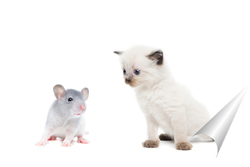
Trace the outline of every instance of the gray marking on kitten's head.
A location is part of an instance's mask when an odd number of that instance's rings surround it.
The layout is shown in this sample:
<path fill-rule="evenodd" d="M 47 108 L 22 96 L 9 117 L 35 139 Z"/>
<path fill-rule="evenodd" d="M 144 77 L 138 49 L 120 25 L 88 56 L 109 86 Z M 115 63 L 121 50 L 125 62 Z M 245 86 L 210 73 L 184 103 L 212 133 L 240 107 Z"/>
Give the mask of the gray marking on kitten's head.
<path fill-rule="evenodd" d="M 122 51 L 114 51 L 115 54 L 121 55 L 122 53 Z"/>
<path fill-rule="evenodd" d="M 156 60 L 156 64 L 158 65 L 162 65 L 163 63 L 163 52 L 160 50 L 158 50 L 154 52 L 147 56 L 148 58 L 152 60 Z"/>
<path fill-rule="evenodd" d="M 145 57 L 147 57 L 152 60 L 156 60 L 156 64 L 158 65 L 162 65 L 163 63 L 163 52 L 160 50 L 156 50 L 158 51 L 155 51 L 150 54 Z M 114 51 L 115 54 L 121 55 L 123 52 L 121 51 Z"/>

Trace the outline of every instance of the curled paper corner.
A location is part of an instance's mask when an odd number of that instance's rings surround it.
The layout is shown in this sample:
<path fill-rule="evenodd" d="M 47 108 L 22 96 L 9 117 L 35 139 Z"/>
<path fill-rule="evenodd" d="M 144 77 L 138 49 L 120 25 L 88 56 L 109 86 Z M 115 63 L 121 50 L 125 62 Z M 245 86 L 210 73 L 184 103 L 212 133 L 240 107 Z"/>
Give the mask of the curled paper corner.
<path fill-rule="evenodd" d="M 246 86 L 243 90 L 236 95 L 229 103 L 225 106 L 211 119 L 197 132 L 192 136 L 194 136 L 199 134 L 203 134 L 207 135 L 212 138 L 215 142 L 217 146 L 217 156 L 218 156 L 220 149 L 226 136 L 231 124 L 240 105 L 247 90 L 248 86 Z"/>

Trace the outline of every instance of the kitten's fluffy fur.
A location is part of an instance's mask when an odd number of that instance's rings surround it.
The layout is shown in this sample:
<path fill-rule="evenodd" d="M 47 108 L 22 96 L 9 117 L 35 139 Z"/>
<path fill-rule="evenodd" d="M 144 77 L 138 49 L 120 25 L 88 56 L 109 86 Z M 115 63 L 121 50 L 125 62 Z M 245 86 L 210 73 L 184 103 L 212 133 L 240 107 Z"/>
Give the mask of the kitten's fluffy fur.
<path fill-rule="evenodd" d="M 158 128 L 163 129 L 166 133 L 165 135 L 161 135 L 160 139 L 174 139 L 177 150 L 188 150 L 192 149 L 192 145 L 188 142 L 187 137 L 192 135 L 202 127 L 209 119 L 209 115 L 205 107 L 200 103 L 194 99 L 186 88 L 175 81 L 168 70 L 163 60 L 163 52 L 160 50 L 144 46 L 136 46 L 122 52 L 115 51 L 116 54 L 119 54 L 122 67 L 126 74 L 124 74 L 125 82 L 135 89 L 137 99 L 142 111 L 145 115 L 147 122 L 148 139 L 143 144 L 144 147 L 158 147 L 159 141 L 158 132 Z M 134 72 L 135 69 L 140 70 L 140 74 L 135 76 Z"/>

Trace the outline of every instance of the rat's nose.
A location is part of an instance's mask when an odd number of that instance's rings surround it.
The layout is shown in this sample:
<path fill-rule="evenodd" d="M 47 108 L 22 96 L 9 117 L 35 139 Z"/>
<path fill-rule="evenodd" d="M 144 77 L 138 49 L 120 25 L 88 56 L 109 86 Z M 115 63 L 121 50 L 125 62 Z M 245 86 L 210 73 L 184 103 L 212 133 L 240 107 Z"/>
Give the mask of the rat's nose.
<path fill-rule="evenodd" d="M 81 106 L 80 104 L 80 110 L 84 111 L 86 107 L 85 106 L 83 103 Z"/>
<path fill-rule="evenodd" d="M 127 83 L 131 83 L 131 80 L 126 78 L 125 81 Z"/>

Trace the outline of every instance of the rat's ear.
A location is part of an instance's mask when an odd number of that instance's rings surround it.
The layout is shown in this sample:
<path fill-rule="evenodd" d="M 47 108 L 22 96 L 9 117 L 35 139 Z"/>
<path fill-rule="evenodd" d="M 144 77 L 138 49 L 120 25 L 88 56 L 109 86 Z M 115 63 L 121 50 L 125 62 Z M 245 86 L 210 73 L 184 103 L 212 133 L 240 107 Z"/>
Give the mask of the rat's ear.
<path fill-rule="evenodd" d="M 121 55 L 123 52 L 121 51 L 114 51 L 115 54 Z"/>
<path fill-rule="evenodd" d="M 63 86 L 58 84 L 59 85 L 55 85 L 53 88 L 54 93 L 55 95 L 58 100 L 62 100 L 61 99 L 65 93 L 65 90 Z"/>
<path fill-rule="evenodd" d="M 162 65 L 163 63 L 163 52 L 160 50 L 156 50 L 158 51 L 155 51 L 149 55 L 147 57 L 152 60 L 156 60 L 157 65 Z"/>
<path fill-rule="evenodd" d="M 83 88 L 81 91 L 82 95 L 83 94 L 85 101 L 88 99 L 89 93 L 89 89 L 87 88 Z"/>

